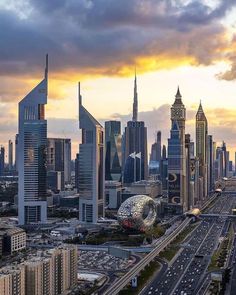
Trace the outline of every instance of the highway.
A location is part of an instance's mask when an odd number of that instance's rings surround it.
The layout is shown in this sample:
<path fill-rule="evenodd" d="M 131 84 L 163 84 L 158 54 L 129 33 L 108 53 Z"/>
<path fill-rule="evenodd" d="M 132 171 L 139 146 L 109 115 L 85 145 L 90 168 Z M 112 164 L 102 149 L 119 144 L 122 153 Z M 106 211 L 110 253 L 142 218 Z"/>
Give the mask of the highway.
<path fill-rule="evenodd" d="M 142 295 L 180 295 L 205 294 L 210 282 L 210 275 L 208 271 L 208 267 L 211 261 L 211 257 L 218 246 L 220 238 L 222 239 L 228 233 L 229 225 L 234 222 L 232 216 L 232 209 L 236 207 L 236 180 L 227 187 L 227 183 L 225 190 L 221 195 L 215 194 L 205 202 L 201 209 L 205 211 L 196 228 L 187 236 L 176 255 L 168 264 L 168 268 L 161 271 L 154 276 L 147 286 L 145 286 L 139 294 Z M 117 295 L 124 287 L 130 283 L 131 279 L 138 275 L 168 244 L 175 239 L 177 235 L 189 225 L 191 218 L 186 218 L 177 228 L 157 244 L 152 251 L 148 254 L 123 276 L 112 283 L 107 290 L 103 292 L 103 295 Z M 235 264 L 235 259 L 236 251 L 233 251 L 228 261 L 229 265 Z M 234 274 L 236 285 L 236 271 Z M 134 294 L 136 294 L 134 288 Z"/>
<path fill-rule="evenodd" d="M 156 256 L 172 241 L 174 240 L 179 233 L 183 231 L 186 226 L 190 224 L 191 218 L 186 218 L 179 226 L 177 229 L 168 236 L 158 245 L 127 273 L 112 284 L 103 294 L 104 295 L 115 295 L 119 293 L 126 285 L 130 283 L 131 279 L 138 275 Z"/>
<path fill-rule="evenodd" d="M 172 263 L 167 271 L 159 281 L 155 281 L 149 288 L 146 288 L 146 291 L 141 293 L 142 295 L 149 294 L 159 294 L 163 295 L 180 294 L 182 290 L 188 294 L 192 294 L 197 287 L 199 279 L 198 277 L 201 275 L 202 271 L 206 269 L 209 261 L 209 257 L 205 258 L 202 252 L 206 251 L 208 256 L 210 254 L 215 244 L 215 241 L 210 241 L 210 237 L 214 235 L 216 239 L 220 231 L 223 224 L 218 224 L 213 220 L 203 220 L 198 227 L 189 235 L 185 242 L 189 246 L 180 250 L 175 259 Z M 188 288 L 189 293 L 186 292 Z M 209 249 L 206 248 L 209 246 Z"/>
<path fill-rule="evenodd" d="M 204 274 L 207 270 L 207 268 L 210 262 L 211 256 L 216 248 L 217 246 L 219 237 L 224 225 L 225 221 L 219 219 L 212 222 L 212 225 L 206 236 L 203 240 L 202 243 L 192 259 L 191 258 L 191 262 L 185 272 L 184 276 L 180 279 L 178 283 L 175 287 L 174 295 L 180 295 L 183 290 L 187 294 L 196 294 L 198 289 L 201 285 L 201 279 L 203 278 Z"/>
<path fill-rule="evenodd" d="M 205 294 L 210 282 L 210 276 L 207 270 L 211 260 L 211 257 L 218 245 L 220 238 L 224 238 L 228 232 L 231 221 L 228 217 L 230 214 L 232 209 L 236 204 L 236 198 L 228 194 L 220 196 L 209 210 L 210 214 L 205 216 L 199 223 L 200 223 L 189 235 L 186 239 L 183 244 L 188 246 L 183 246 L 169 264 L 167 271 L 162 276 L 157 279 L 157 277 L 152 280 L 147 287 L 138 294 L 142 295 L 151 295 L 155 294 L 160 295 L 182 295 Z M 231 265 L 235 262 L 235 252 L 233 251 L 228 260 Z M 236 284 L 236 272 L 234 272 L 234 279 L 233 283 Z"/>

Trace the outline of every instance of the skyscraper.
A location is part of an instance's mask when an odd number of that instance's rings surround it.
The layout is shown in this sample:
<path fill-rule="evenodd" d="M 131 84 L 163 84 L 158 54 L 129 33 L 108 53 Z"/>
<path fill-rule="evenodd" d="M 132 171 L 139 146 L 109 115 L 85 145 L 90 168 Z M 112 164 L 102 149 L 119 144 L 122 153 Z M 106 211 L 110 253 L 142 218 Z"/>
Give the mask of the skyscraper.
<path fill-rule="evenodd" d="M 223 140 L 222 144 L 223 160 L 223 177 L 228 177 L 229 171 L 229 151 L 227 151 L 226 144 Z"/>
<path fill-rule="evenodd" d="M 232 177 L 233 175 L 233 161 L 230 160 L 229 163 L 229 177 Z"/>
<path fill-rule="evenodd" d="M 158 131 L 157 134 L 157 161 L 160 161 L 162 156 L 162 148 L 161 135 L 161 131 Z"/>
<path fill-rule="evenodd" d="M 162 158 L 160 164 L 160 179 L 162 183 L 162 186 L 163 190 L 167 190 L 168 188 L 168 161 L 167 156 L 166 145 L 163 145 L 162 150 Z"/>
<path fill-rule="evenodd" d="M 182 161 L 182 146 L 181 135 L 179 127 L 177 121 L 174 121 L 170 132 L 170 137 L 168 140 L 168 195 L 169 203 L 176 204 L 181 204 L 181 177 L 182 167 L 181 169 Z"/>
<path fill-rule="evenodd" d="M 207 119 L 202 108 L 201 101 L 196 115 L 196 156 L 197 156 L 199 160 L 200 170 L 200 175 L 203 179 L 203 196 L 206 197 L 208 193 L 207 176 L 207 144 L 208 126 Z"/>
<path fill-rule="evenodd" d="M 134 88 L 134 92 L 133 115 L 133 120 L 128 122 L 125 128 L 125 164 L 124 171 L 130 171 L 130 167 L 133 166 L 134 176 L 130 178 L 129 172 L 128 174 L 124 172 L 124 180 L 123 178 L 124 183 L 128 183 L 140 180 L 146 180 L 148 175 L 147 152 L 147 129 L 143 121 L 137 121 L 138 114 L 137 113 L 138 108 L 137 101 L 137 80 L 135 74 Z M 135 155 L 134 157 L 130 157 L 130 155 Z"/>
<path fill-rule="evenodd" d="M 19 102 L 19 133 L 18 164 L 19 178 L 18 201 L 18 210 L 19 224 L 22 225 L 33 223 L 45 223 L 47 219 L 46 185 L 46 156 L 47 134 L 47 122 L 45 119 L 45 113 L 44 109 L 47 102 L 48 76 L 48 55 L 46 58 L 46 66 L 44 79 L 28 94 Z"/>
<path fill-rule="evenodd" d="M 190 202 L 189 206 L 191 209 L 194 205 L 198 205 L 199 199 L 200 182 L 199 175 L 199 161 L 197 157 L 191 156 L 190 159 L 190 187 L 189 198 Z"/>
<path fill-rule="evenodd" d="M 50 181 L 48 181 L 49 188 L 63 190 L 66 183 L 70 182 L 71 166 L 71 140 L 69 139 L 55 138 L 48 138 L 47 143 L 47 168 L 48 176 Z M 50 180 L 55 179 L 55 182 Z"/>
<path fill-rule="evenodd" d="M 147 155 L 147 129 L 145 126 L 143 121 L 129 121 L 126 128 L 125 129 L 125 140 L 126 138 L 125 145 L 125 166 L 129 164 L 127 160 L 131 154 L 135 153 L 135 158 L 132 159 L 135 163 L 135 168 L 134 168 L 136 172 L 133 181 L 136 181 L 143 180 L 147 179 L 148 174 Z M 127 179 L 124 174 L 124 182 L 126 183 L 130 183 L 126 181 Z M 139 155 L 140 157 L 137 156 Z"/>
<path fill-rule="evenodd" d="M 105 180 L 112 180 L 120 182 L 121 180 L 121 168 L 122 162 L 121 143 L 122 139 L 121 134 L 121 123 L 118 121 L 109 121 L 105 122 L 105 145 L 106 149 L 105 156 Z"/>
<path fill-rule="evenodd" d="M 185 134 L 185 145 L 186 163 L 186 197 L 187 195 L 186 201 L 187 199 L 186 205 L 186 209 L 189 210 L 192 206 L 192 194 L 193 186 L 191 180 L 191 139 L 190 134 Z"/>
<path fill-rule="evenodd" d="M 161 143 L 161 131 L 158 131 L 157 133 L 156 140 L 154 144 L 152 144 L 150 157 L 149 166 L 149 173 L 152 174 L 158 174 L 160 173 L 161 157 L 162 148 Z"/>
<path fill-rule="evenodd" d="M 162 150 L 162 159 L 166 159 L 167 157 L 166 145 L 163 145 Z"/>
<path fill-rule="evenodd" d="M 217 145 L 216 142 L 213 141 L 213 185 L 216 179 L 215 171 L 216 161 L 216 149 Z"/>
<path fill-rule="evenodd" d="M 10 139 L 8 142 L 8 165 L 9 171 L 12 171 L 13 167 L 13 143 Z"/>
<path fill-rule="evenodd" d="M 208 192 L 209 192 L 213 189 L 214 185 L 214 172 L 213 174 L 214 168 L 214 161 L 213 142 L 212 135 L 208 135 L 207 138 L 207 178 Z"/>
<path fill-rule="evenodd" d="M 173 126 L 177 124 L 179 129 L 180 135 L 180 148 L 181 146 L 180 157 L 181 161 L 180 170 L 179 175 L 180 173 L 180 202 L 183 207 L 184 211 L 187 210 L 187 199 L 188 197 L 186 193 L 186 164 L 185 143 L 185 128 L 186 114 L 186 110 L 184 105 L 182 101 L 182 97 L 180 93 L 179 86 L 175 97 L 175 101 L 171 108 L 171 116 L 172 128 L 173 130 Z M 168 153 L 168 157 L 169 159 L 169 155 Z"/>
<path fill-rule="evenodd" d="M 234 175 L 236 175 L 236 151 L 235 153 L 234 166 Z"/>
<path fill-rule="evenodd" d="M 161 159 L 162 146 L 161 143 L 161 131 L 158 131 L 157 133 L 156 140 L 154 144 L 152 144 L 151 150 L 150 161 L 160 161 Z"/>
<path fill-rule="evenodd" d="M 71 182 L 71 139 L 67 138 L 65 138 L 64 141 L 64 179 L 66 184 L 70 184 Z"/>
<path fill-rule="evenodd" d="M 75 187 L 77 190 L 78 193 L 79 187 L 79 153 L 76 154 L 75 163 Z"/>
<path fill-rule="evenodd" d="M 216 155 L 215 166 L 214 164 L 215 168 L 214 170 L 215 174 L 215 181 L 216 181 L 220 178 L 224 177 L 224 158 L 223 154 L 222 147 L 217 147 L 216 150 Z"/>
<path fill-rule="evenodd" d="M 0 152 L 0 175 L 1 177 L 4 173 L 5 167 L 5 148 L 2 146 L 1 145 Z"/>
<path fill-rule="evenodd" d="M 79 176 L 78 191 L 80 195 L 79 210 L 79 217 L 80 221 L 84 222 L 97 223 L 99 217 L 104 217 L 104 173 L 105 175 L 104 166 L 104 130 L 100 123 L 88 112 L 82 104 L 82 97 L 80 93 L 80 82 L 79 84 L 79 126 L 82 131 L 82 142 L 79 146 L 79 161 L 78 165 L 79 171 Z"/>
<path fill-rule="evenodd" d="M 190 144 L 190 156 L 193 157 L 194 157 L 195 153 L 194 150 L 195 152 L 195 145 L 193 141 L 191 141 Z"/>
<path fill-rule="evenodd" d="M 151 147 L 150 162 L 150 163 L 153 162 L 157 162 L 157 144 L 158 143 L 154 142 Z"/>
<path fill-rule="evenodd" d="M 18 171 L 18 154 L 19 150 L 18 152 L 19 146 L 19 134 L 16 134 L 15 137 L 15 169 L 17 173 Z"/>

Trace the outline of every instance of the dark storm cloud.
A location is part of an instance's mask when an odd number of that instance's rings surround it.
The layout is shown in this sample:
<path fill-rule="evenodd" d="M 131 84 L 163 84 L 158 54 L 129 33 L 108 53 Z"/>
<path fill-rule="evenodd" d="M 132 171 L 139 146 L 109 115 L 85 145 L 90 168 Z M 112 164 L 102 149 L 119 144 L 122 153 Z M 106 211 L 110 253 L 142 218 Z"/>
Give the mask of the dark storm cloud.
<path fill-rule="evenodd" d="M 221 1 L 214 9 L 200 1 L 190 1 L 186 6 L 182 1 L 164 0 L 155 1 L 157 0 L 121 0 L 117 1 L 113 0 L 90 0 L 70 1 L 66 0 L 62 1 L 43 1 L 31 0 L 32 5 L 41 13 L 53 15 L 55 16 L 66 15 L 76 23 L 86 28 L 92 27 L 97 29 L 98 27 L 103 29 L 107 26 L 111 27 L 130 26 L 156 26 L 165 28 L 169 27 L 178 30 L 178 24 L 182 23 L 188 27 L 192 24 L 199 24 L 208 23 L 216 19 L 224 17 L 226 13 L 235 4 L 235 0 Z"/>
<path fill-rule="evenodd" d="M 180 57 L 191 56 L 197 64 L 210 64 L 214 59 L 219 57 L 219 50 L 224 44 L 222 37 L 225 28 L 218 22 L 235 4 L 233 0 L 223 1 L 214 9 L 200 1 L 192 1 L 187 5 L 183 5 L 181 1 L 162 0 L 158 1 L 150 0 L 141 1 L 133 0 L 81 0 L 77 1 L 73 0 L 29 0 L 30 10 L 26 18 L 21 18 L 13 11 L 0 10 L 0 75 L 18 75 L 31 74 L 42 70 L 42 56 L 48 51 L 51 57 L 50 68 L 56 73 L 68 70 L 79 72 L 88 72 L 102 74 L 116 74 L 123 65 L 133 65 L 137 57 L 156 56 L 164 54 L 168 56 Z"/>

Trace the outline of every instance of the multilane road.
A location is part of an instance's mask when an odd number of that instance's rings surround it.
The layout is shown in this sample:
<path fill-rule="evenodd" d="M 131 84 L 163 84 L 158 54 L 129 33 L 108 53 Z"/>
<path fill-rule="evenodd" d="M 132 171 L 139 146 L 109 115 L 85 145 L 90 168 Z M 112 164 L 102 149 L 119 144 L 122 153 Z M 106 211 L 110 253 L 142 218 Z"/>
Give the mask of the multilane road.
<path fill-rule="evenodd" d="M 216 238 L 223 226 L 223 222 L 218 222 L 211 220 L 203 220 L 200 224 L 186 240 L 185 243 L 185 247 L 181 249 L 175 259 L 169 267 L 166 272 L 163 276 L 160 281 L 153 281 L 150 286 L 141 293 L 142 295 L 151 294 L 169 295 L 172 294 L 183 294 L 182 290 L 187 294 L 193 294 L 196 288 L 203 270 L 205 270 L 208 264 L 209 258 L 204 257 L 203 253 L 206 249 L 208 256 L 210 253 L 212 248 L 214 247 L 215 241 L 209 238 L 212 234 Z M 209 250 L 207 249 L 209 246 Z"/>
<path fill-rule="evenodd" d="M 130 281 L 133 278 L 139 274 L 145 267 L 147 265 L 168 245 L 171 241 L 175 239 L 178 234 L 190 223 L 191 219 L 187 218 L 188 219 L 184 220 L 176 230 L 167 237 L 157 246 L 148 254 L 128 272 L 123 276 L 115 282 L 105 291 L 103 295 L 115 295 L 119 293 Z"/>
<path fill-rule="evenodd" d="M 191 232 L 184 242 L 180 250 L 169 264 L 169 266 L 165 273 L 160 277 L 155 277 L 147 287 L 139 293 L 142 295 L 150 295 L 154 294 L 159 295 L 185 295 L 204 294 L 210 282 L 210 276 L 207 270 L 211 260 L 211 257 L 218 245 L 219 239 L 225 237 L 228 232 L 230 223 L 227 217 L 236 204 L 236 197 L 228 195 L 221 195 L 214 204 L 208 211 L 210 214 L 218 214 L 219 217 L 205 217 L 200 221 L 198 226 Z M 229 261 L 235 261 L 235 253 L 233 252 L 230 257 Z"/>
<path fill-rule="evenodd" d="M 138 275 L 145 267 L 147 265 L 163 250 L 166 246 L 178 236 L 178 234 L 188 226 L 192 218 L 188 218 L 180 224 L 177 228 L 175 228 L 177 229 L 164 239 L 143 259 L 133 268 L 123 276 L 115 282 L 105 291 L 103 295 L 115 295 L 119 293 L 126 285 L 130 283 L 131 279 Z M 215 195 L 211 200 L 215 199 Z"/>
<path fill-rule="evenodd" d="M 225 236 L 229 227 L 228 214 L 229 216 L 236 205 L 236 196 L 232 197 L 231 193 L 224 193 L 216 199 L 216 194 L 205 204 L 204 209 L 210 205 L 210 209 L 206 210 L 211 214 L 216 215 L 211 217 L 205 215 L 196 228 L 188 235 L 179 251 L 169 264 L 168 268 L 160 273 L 141 291 L 140 295 L 150 295 L 154 294 L 165 295 L 185 295 L 204 294 L 209 284 L 210 276 L 207 271 L 212 255 L 216 249 L 219 242 L 219 238 Z M 109 286 L 107 290 L 103 292 L 103 295 L 117 295 L 124 287 L 130 283 L 131 279 L 138 275 L 170 242 L 174 240 L 179 233 L 189 225 L 191 218 L 187 218 L 168 236 L 164 239 L 148 254 L 140 261 L 128 272 Z M 236 187 L 236 182 L 229 188 L 233 191 Z M 214 205 L 209 204 L 214 200 Z M 235 259 L 232 253 L 232 260 Z"/>

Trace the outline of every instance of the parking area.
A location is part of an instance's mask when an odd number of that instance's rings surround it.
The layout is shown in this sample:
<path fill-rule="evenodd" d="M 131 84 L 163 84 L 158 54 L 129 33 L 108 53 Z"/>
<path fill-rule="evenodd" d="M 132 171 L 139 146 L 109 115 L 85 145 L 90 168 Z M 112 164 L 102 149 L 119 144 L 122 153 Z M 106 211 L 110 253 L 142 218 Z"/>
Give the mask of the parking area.
<path fill-rule="evenodd" d="M 127 268 L 131 262 L 131 260 L 118 258 L 108 254 L 107 252 L 103 251 L 79 251 L 78 260 L 78 268 L 81 270 L 95 270 L 112 271 L 116 271 L 123 270 Z"/>

